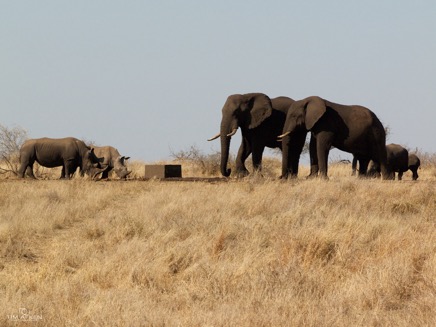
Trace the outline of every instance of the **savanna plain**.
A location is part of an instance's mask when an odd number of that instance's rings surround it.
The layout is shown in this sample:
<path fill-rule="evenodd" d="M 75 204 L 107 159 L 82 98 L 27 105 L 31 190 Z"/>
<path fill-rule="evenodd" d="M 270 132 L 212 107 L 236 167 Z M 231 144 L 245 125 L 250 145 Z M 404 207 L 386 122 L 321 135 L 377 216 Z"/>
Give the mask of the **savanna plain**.
<path fill-rule="evenodd" d="M 0 326 L 362 326 L 436 326 L 436 165 L 423 165 L 417 182 L 411 181 L 411 172 L 405 173 L 402 182 L 352 178 L 350 164 L 331 164 L 329 172 L 330 180 L 306 180 L 307 168 L 302 166 L 299 179 L 284 181 L 277 180 L 280 163 L 272 158 L 264 162 L 264 175 L 218 182 L 168 182 L 156 180 L 139 180 L 144 163 L 131 163 L 134 170 L 131 181 L 93 181 L 87 178 L 76 177 L 69 181 L 57 180 L 61 172 L 54 169 L 44 171 L 40 180 L 18 179 L 12 176 L 0 178 Z M 207 175 L 183 162 L 184 176 Z"/>

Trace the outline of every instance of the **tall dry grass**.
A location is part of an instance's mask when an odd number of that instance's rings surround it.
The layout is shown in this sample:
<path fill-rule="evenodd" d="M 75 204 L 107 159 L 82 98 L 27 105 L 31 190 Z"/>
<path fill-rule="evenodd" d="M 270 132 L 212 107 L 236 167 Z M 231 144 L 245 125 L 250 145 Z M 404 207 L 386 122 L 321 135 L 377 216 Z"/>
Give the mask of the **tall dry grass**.
<path fill-rule="evenodd" d="M 31 324 L 43 326 L 407 326 L 436 326 L 436 219 L 435 170 L 420 170 L 420 179 L 415 183 L 407 173 L 403 182 L 358 179 L 350 177 L 350 165 L 331 165 L 329 181 L 304 180 L 307 169 L 303 167 L 300 179 L 282 182 L 267 176 L 219 183 L 189 182 L 131 181 L 94 182 L 80 177 L 70 181 L 48 180 L 38 181 L 9 179 L 0 181 L 0 326 L 15 326 L 21 322 L 12 320 L 24 307 L 36 319 Z M 278 169 L 272 160 L 265 168 L 275 177 Z M 144 166 L 138 163 L 137 175 Z"/>

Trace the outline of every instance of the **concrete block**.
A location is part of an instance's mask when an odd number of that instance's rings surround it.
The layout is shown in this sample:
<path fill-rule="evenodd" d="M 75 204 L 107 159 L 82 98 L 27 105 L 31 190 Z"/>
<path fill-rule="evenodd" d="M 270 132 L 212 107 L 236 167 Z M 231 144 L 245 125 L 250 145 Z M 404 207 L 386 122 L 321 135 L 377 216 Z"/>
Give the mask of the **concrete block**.
<path fill-rule="evenodd" d="M 181 178 L 182 176 L 182 170 L 181 165 L 145 165 L 145 178 Z"/>

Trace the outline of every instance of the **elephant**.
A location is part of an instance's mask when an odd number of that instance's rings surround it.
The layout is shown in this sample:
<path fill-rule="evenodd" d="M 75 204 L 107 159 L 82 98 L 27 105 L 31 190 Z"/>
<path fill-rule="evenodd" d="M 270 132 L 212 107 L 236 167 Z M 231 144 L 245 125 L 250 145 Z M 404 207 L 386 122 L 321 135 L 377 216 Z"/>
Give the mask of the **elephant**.
<path fill-rule="evenodd" d="M 382 124 L 375 114 L 367 108 L 357 105 L 344 105 L 331 102 L 316 96 L 312 96 L 294 102 L 288 110 L 283 132 L 279 137 L 282 141 L 282 178 L 297 177 L 299 159 L 302 150 L 301 139 L 305 139 L 307 132 L 311 131 L 311 136 L 309 149 L 311 166 L 309 177 L 319 176 L 327 179 L 328 167 L 328 155 L 331 147 L 333 146 L 340 150 L 351 153 L 360 161 L 360 174 L 365 174 L 369 161 L 374 160 L 380 164 L 383 178 L 388 179 L 389 175 L 387 164 L 387 157 L 385 144 L 386 136 L 385 130 Z"/>
<path fill-rule="evenodd" d="M 402 174 L 408 170 L 408 160 L 409 156 L 408 152 L 405 148 L 400 145 L 396 144 L 386 144 L 387 160 L 387 165 L 391 174 L 393 179 L 395 179 L 395 173 L 398 173 L 398 180 L 402 180 Z M 371 161 L 368 168 L 367 175 L 371 177 L 378 177 L 380 173 L 380 168 L 378 162 Z"/>
<path fill-rule="evenodd" d="M 221 139 L 221 162 L 220 166 L 221 174 L 226 177 L 230 176 L 231 172 L 227 167 L 231 137 L 236 133 L 238 128 L 241 127 L 242 141 L 236 159 L 236 174 L 239 178 L 250 174 L 245 166 L 245 161 L 251 153 L 254 171 L 261 171 L 261 165 L 263 152 L 265 147 L 274 148 L 281 148 L 281 142 L 277 141 L 277 136 L 281 133 L 285 122 L 287 111 L 294 101 L 293 99 L 283 96 L 271 99 L 266 95 L 262 93 L 249 93 L 247 94 L 233 94 L 228 97 L 222 109 L 222 117 L 220 131 L 217 135 L 209 139 L 209 141 L 219 138 Z"/>
<path fill-rule="evenodd" d="M 414 154 L 409 154 L 408 159 L 408 169 L 412 171 L 412 178 L 413 180 L 417 180 L 419 176 L 418 175 L 418 169 L 420 166 L 420 160 L 418 156 Z"/>
<path fill-rule="evenodd" d="M 94 152 L 94 149 L 88 146 L 82 141 L 73 137 L 65 137 L 67 138 L 56 139 L 48 138 L 30 139 L 24 142 L 20 149 L 20 167 L 18 171 L 18 177 L 24 178 L 25 171 L 30 178 L 35 178 L 33 171 L 33 165 L 36 160 L 41 166 L 50 168 L 62 166 L 61 179 L 70 179 L 79 166 L 82 176 L 93 168 L 99 167 L 99 161 Z"/>
<path fill-rule="evenodd" d="M 101 166 L 103 170 L 96 168 L 91 169 L 90 174 L 93 178 L 101 172 L 102 172 L 102 179 L 108 179 L 109 173 L 113 170 L 120 179 L 124 179 L 131 173 L 126 166 L 126 161 L 131 157 L 121 156 L 118 150 L 111 146 L 104 146 L 100 147 L 96 146 L 94 148 L 94 154 L 98 157 Z"/>

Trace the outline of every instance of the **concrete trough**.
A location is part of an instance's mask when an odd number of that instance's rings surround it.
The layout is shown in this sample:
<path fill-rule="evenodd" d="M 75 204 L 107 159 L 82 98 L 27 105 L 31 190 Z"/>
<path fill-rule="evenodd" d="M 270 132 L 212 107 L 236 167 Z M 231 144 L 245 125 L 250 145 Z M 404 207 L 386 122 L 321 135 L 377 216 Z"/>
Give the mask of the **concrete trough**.
<path fill-rule="evenodd" d="M 163 179 L 168 178 L 181 178 L 182 176 L 182 170 L 181 165 L 145 165 L 145 177 L 146 179 L 155 178 Z"/>

